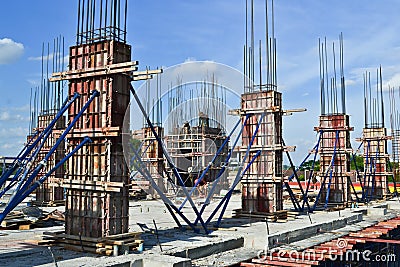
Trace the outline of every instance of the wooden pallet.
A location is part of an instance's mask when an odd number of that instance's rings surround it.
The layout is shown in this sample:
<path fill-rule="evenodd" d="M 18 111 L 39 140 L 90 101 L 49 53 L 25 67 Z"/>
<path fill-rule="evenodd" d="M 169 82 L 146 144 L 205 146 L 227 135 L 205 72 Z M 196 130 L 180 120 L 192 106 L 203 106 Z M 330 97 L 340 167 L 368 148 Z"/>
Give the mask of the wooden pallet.
<path fill-rule="evenodd" d="M 288 212 L 285 210 L 274 212 L 273 213 L 255 212 L 249 213 L 251 212 L 245 212 L 240 209 L 234 209 L 233 212 L 233 217 L 240 218 L 244 218 L 242 217 L 249 218 L 253 218 L 256 220 L 268 220 L 268 222 L 287 222 L 288 218 L 292 219 L 292 216 L 288 216 Z"/>
<path fill-rule="evenodd" d="M 133 232 L 121 234 L 98 238 L 80 236 L 70 235 L 58 232 L 44 232 L 44 240 L 54 240 L 55 244 L 64 247 L 65 249 L 82 252 L 88 252 L 102 255 L 113 256 L 127 254 L 131 251 L 141 250 L 143 248 L 143 244 L 144 240 L 140 239 L 141 232 Z"/>
<path fill-rule="evenodd" d="M 0 227 L 3 229 L 12 229 L 27 230 L 31 229 L 31 228 L 33 224 L 31 220 L 26 219 L 24 214 L 21 212 L 16 211 L 18 212 L 12 212 L 6 216 L 4 220 L 1 223 Z"/>

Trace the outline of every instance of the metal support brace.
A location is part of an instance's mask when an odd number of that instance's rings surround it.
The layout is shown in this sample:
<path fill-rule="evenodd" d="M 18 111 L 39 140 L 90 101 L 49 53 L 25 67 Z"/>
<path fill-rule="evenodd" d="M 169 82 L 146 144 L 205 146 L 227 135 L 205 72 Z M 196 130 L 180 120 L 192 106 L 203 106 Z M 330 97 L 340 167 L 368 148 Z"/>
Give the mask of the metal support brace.
<path fill-rule="evenodd" d="M 159 145 L 162 149 L 164 155 L 175 176 L 181 184 L 186 197 L 187 197 L 189 201 L 192 208 L 196 214 L 197 217 L 199 217 L 199 212 L 195 204 L 192 199 L 191 199 L 183 181 L 178 171 L 173 163 L 171 158 L 167 152 L 163 142 L 162 141 L 155 130 L 153 123 L 150 121 L 149 117 L 142 104 L 132 85 L 131 84 L 130 89 L 130 90 L 134 97 L 136 102 L 137 102 L 138 106 L 146 120 L 146 121 L 150 127 L 152 132 Z M 200 221 L 206 233 L 208 232 L 208 231 L 204 222 L 202 218 L 200 216 Z"/>
<path fill-rule="evenodd" d="M 226 200 L 225 205 L 223 209 L 223 211 L 225 210 L 228 203 L 231 195 L 233 191 L 236 186 L 240 181 L 243 175 L 242 171 L 243 167 L 243 165 L 242 164 L 239 168 L 234 181 L 224 198 L 222 199 L 220 203 L 212 213 L 209 217 L 206 222 L 208 224 L 219 209 L 223 202 Z M 243 159 L 242 158 L 242 162 L 246 162 L 248 156 L 250 152 L 250 150 L 257 134 L 262 121 L 265 116 L 265 113 L 261 113 L 259 121 L 254 132 L 247 148 L 246 153 Z M 222 218 L 223 214 L 223 212 L 221 212 L 218 222 Z"/>
<path fill-rule="evenodd" d="M 200 216 L 202 215 L 205 209 L 210 203 L 210 201 L 216 189 L 216 187 L 220 178 L 225 170 L 226 167 L 225 167 L 228 163 L 235 148 L 243 132 L 244 128 L 245 127 L 250 116 L 251 115 L 247 114 L 244 121 L 240 131 L 236 138 L 234 143 L 232 146 L 231 150 L 228 154 L 225 160 L 224 165 L 221 170 L 220 170 L 214 183 L 208 194 L 206 199 L 200 211 Z M 194 225 L 197 225 L 199 218 L 196 218 Z"/>

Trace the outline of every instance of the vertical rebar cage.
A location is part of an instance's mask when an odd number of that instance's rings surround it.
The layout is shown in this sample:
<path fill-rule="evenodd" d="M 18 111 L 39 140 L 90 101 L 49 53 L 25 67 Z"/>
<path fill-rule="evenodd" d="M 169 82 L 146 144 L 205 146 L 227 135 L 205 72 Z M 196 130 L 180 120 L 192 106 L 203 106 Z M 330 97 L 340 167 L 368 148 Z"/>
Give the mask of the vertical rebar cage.
<path fill-rule="evenodd" d="M 242 94 L 241 105 L 243 114 L 251 114 L 243 131 L 241 152 L 245 153 L 250 143 L 258 124 L 259 128 L 249 152 L 249 155 L 246 162 L 242 162 L 246 166 L 260 150 L 260 154 L 251 165 L 244 175 L 242 181 L 242 210 L 246 212 L 264 212 L 269 213 L 278 211 L 283 209 L 282 167 L 283 158 L 282 131 L 282 102 L 281 93 L 273 90 L 269 90 Z M 260 115 L 265 112 L 265 116 L 259 125 Z M 242 118 L 244 124 L 245 117 Z"/>

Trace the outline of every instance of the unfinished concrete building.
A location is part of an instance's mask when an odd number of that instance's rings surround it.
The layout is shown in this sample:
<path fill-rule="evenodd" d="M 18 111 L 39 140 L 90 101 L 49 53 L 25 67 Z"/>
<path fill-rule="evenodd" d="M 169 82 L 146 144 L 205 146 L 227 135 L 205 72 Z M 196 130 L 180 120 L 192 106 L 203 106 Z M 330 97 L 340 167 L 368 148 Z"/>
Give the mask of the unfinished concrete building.
<path fill-rule="evenodd" d="M 221 150 L 217 157 L 199 185 L 202 186 L 214 181 L 218 176 L 223 166 L 222 165 L 228 153 L 228 146 L 223 145 L 226 138 L 225 126 L 226 118 L 225 89 L 218 85 L 214 76 L 210 81 L 197 82 L 189 84 L 180 84 L 168 92 L 168 105 L 169 115 L 167 119 L 168 129 L 168 133 L 165 137 L 165 141 L 168 152 L 177 168 L 182 179 L 187 187 L 193 187 L 197 182 L 205 168 L 209 165 L 217 151 Z M 220 179 L 220 183 L 226 183 L 226 173 L 224 173 Z M 174 184 L 181 185 L 179 181 L 175 179 Z M 172 171 L 169 167 L 167 170 L 173 177 Z M 207 192 L 198 192 L 203 195 Z"/>

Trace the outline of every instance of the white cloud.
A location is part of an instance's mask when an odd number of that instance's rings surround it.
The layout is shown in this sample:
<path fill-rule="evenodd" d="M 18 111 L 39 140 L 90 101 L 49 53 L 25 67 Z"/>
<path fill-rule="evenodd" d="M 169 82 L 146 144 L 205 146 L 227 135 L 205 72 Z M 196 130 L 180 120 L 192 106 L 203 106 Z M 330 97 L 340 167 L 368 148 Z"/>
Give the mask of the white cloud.
<path fill-rule="evenodd" d="M 9 113 L 6 111 L 4 111 L 0 113 L 0 121 L 5 121 L 10 119 L 11 117 Z"/>
<path fill-rule="evenodd" d="M 14 62 L 18 60 L 22 55 L 24 51 L 24 47 L 22 43 L 18 43 L 8 38 L 2 38 L 4 39 L 0 39 L 0 64 L 9 64 Z"/>

